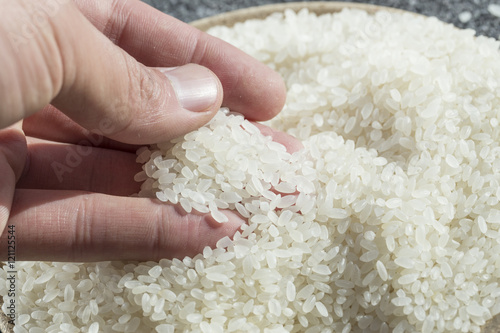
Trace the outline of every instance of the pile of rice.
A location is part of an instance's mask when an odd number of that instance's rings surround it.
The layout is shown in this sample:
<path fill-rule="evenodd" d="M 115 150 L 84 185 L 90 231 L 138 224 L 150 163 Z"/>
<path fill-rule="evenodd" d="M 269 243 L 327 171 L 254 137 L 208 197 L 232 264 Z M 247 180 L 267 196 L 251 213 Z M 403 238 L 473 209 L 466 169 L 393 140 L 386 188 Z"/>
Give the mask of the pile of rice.
<path fill-rule="evenodd" d="M 88 264 L 33 262 L 18 263 L 19 317 L 16 332 L 360 332 L 480 332 L 481 325 L 500 312 L 500 126 L 500 42 L 457 29 L 432 18 L 380 12 L 373 16 L 358 10 L 345 10 L 339 14 L 318 16 L 304 11 L 273 15 L 262 21 L 247 21 L 232 28 L 216 27 L 209 32 L 226 40 L 277 70 L 285 78 L 288 89 L 287 103 L 282 113 L 267 124 L 295 136 L 303 142 L 304 150 L 291 154 L 241 117 L 222 109 L 208 125 L 179 139 L 139 150 L 138 160 L 145 167 L 135 180 L 144 181 L 140 195 L 180 204 L 184 209 L 210 213 L 220 223 L 227 219 L 220 210 L 233 209 L 249 220 L 232 239 L 226 238 L 192 259 L 137 263 L 105 262 Z M 0 294 L 6 296 L 6 272 L 2 270 Z"/>

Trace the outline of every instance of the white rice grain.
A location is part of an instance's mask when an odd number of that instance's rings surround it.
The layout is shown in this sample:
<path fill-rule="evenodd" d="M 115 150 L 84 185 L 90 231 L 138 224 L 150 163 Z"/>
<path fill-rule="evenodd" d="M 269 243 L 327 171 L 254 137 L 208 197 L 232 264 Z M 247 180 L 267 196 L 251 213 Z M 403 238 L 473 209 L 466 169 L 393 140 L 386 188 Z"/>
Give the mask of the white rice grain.
<path fill-rule="evenodd" d="M 216 222 L 229 221 L 224 209 L 237 212 L 248 221 L 233 238 L 226 237 L 193 258 L 141 262 L 63 263 L 17 262 L 18 275 L 18 330 L 25 332 L 154 332 L 261 332 L 478 332 L 487 319 L 500 313 L 500 275 L 497 268 L 500 239 L 500 133 L 499 129 L 500 43 L 442 23 L 433 18 L 381 11 L 373 15 L 353 9 L 319 17 L 306 11 L 289 11 L 260 20 L 245 21 L 230 28 L 216 27 L 209 31 L 276 69 L 285 79 L 288 90 L 284 111 L 265 124 L 299 138 L 305 148 L 292 154 L 240 115 L 222 108 L 208 124 L 182 137 L 138 149 L 137 160 L 144 169 L 133 178 L 142 182 L 140 195 L 181 206 L 186 212 L 211 215 Z M 6 286 L 7 272 L 0 269 L 0 285 Z M 495 15 L 495 5 L 489 4 L 489 12 Z M 462 13 L 459 19 L 463 22 L 470 18 Z M 8 301 L 6 287 L 0 293 Z"/>

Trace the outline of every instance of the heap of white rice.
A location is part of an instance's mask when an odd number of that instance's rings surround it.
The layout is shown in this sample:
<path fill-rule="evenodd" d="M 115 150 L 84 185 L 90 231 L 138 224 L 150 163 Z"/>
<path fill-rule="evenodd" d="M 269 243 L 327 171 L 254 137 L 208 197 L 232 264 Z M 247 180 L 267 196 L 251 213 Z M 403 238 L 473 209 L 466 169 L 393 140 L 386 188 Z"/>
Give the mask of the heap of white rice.
<path fill-rule="evenodd" d="M 281 114 L 268 125 L 296 136 L 306 147 L 291 156 L 282 145 L 271 141 L 240 116 L 220 112 L 208 125 L 175 141 L 139 150 L 138 161 L 146 164 L 136 180 L 145 180 L 140 195 L 156 195 L 160 200 L 180 203 L 184 209 L 211 213 L 216 220 L 223 221 L 222 209 L 234 209 L 249 220 L 232 239 L 221 239 L 216 249 L 183 260 L 137 263 L 106 262 L 93 264 L 27 262 L 19 264 L 20 314 L 16 332 L 366 332 L 480 332 L 480 326 L 500 312 L 500 126 L 500 57 L 498 41 L 474 36 L 474 31 L 461 31 L 433 19 L 404 14 L 377 13 L 374 17 L 358 10 L 346 10 L 338 14 L 317 16 L 304 11 L 273 15 L 263 21 L 249 21 L 231 28 L 217 27 L 210 31 L 273 67 L 283 75 L 288 87 L 287 105 Z M 2 270 L 0 294 L 6 296 L 5 274 Z"/>

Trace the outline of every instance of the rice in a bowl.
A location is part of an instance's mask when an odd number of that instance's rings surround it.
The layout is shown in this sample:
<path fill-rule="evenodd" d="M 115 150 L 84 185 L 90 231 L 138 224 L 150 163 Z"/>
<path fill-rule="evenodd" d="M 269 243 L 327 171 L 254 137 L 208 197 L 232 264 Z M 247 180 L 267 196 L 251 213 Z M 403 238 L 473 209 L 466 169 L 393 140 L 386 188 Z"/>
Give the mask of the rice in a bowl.
<path fill-rule="evenodd" d="M 373 15 L 355 9 L 319 16 L 304 11 L 272 15 L 264 20 L 251 20 L 232 27 L 215 27 L 208 32 L 233 44 L 280 72 L 288 87 L 287 103 L 280 115 L 266 124 L 300 138 L 305 149 L 290 155 L 283 146 L 262 135 L 253 125 L 239 116 L 221 111 L 209 124 L 174 141 L 140 149 L 138 159 L 145 169 L 136 179 L 144 182 L 140 196 L 156 195 L 160 200 L 178 203 L 185 209 L 211 213 L 215 219 L 224 222 L 219 210 L 233 209 L 249 220 L 232 239 L 221 239 L 216 249 L 206 248 L 202 254 L 182 260 L 136 263 L 106 262 L 91 264 L 33 262 L 18 263 L 19 313 L 17 332 L 265 332 L 480 332 L 481 325 L 500 312 L 500 185 L 500 66 L 499 41 L 475 36 L 473 31 L 459 30 L 432 18 L 381 11 Z M 2 283 L 0 294 L 6 297 L 6 283 Z"/>

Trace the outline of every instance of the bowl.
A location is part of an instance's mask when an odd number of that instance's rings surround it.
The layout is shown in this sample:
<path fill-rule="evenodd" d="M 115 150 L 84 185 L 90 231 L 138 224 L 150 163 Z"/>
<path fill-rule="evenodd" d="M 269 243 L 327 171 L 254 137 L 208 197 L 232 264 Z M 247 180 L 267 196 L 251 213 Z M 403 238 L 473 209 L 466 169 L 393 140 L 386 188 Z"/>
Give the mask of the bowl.
<path fill-rule="evenodd" d="M 273 4 L 247 8 L 224 13 L 210 17 L 200 19 L 189 23 L 193 26 L 205 32 L 212 27 L 221 25 L 231 27 L 237 23 L 252 19 L 263 19 L 274 13 L 283 12 L 287 9 L 298 11 L 306 7 L 311 12 L 318 15 L 339 12 L 346 8 L 363 10 L 371 14 L 381 10 L 397 13 L 409 12 L 400 9 L 382 6 L 345 2 L 336 2 L 319 1 L 315 2 L 297 2 Z M 496 333 L 500 332 L 500 315 L 497 315 L 487 322 L 482 328 L 481 333 Z M 411 13 L 415 15 L 421 15 L 416 13 Z"/>

